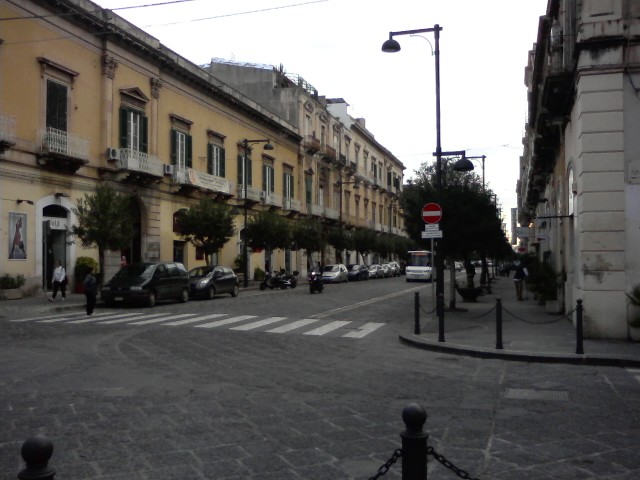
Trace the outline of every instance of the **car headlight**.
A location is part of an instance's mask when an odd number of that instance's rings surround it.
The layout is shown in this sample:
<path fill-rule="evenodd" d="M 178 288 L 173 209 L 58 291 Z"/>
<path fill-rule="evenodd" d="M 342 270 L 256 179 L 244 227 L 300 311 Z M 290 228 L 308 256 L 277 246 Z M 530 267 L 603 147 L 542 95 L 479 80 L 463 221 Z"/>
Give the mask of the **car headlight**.
<path fill-rule="evenodd" d="M 200 280 L 199 280 L 197 285 L 199 286 L 197 287 L 202 287 L 207 286 L 210 280 L 209 278 L 205 278 Z"/>
<path fill-rule="evenodd" d="M 131 286 L 130 289 L 132 291 L 140 291 L 142 290 L 142 286 Z"/>

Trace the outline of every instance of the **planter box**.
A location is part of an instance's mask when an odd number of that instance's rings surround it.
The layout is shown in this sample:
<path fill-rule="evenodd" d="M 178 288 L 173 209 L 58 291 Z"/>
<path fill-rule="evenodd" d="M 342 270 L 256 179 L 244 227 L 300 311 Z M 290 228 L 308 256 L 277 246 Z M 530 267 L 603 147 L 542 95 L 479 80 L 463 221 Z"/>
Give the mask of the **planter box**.
<path fill-rule="evenodd" d="M 455 289 L 463 299 L 463 301 L 470 302 L 477 302 L 477 297 L 483 294 L 482 287 L 467 288 L 465 287 L 459 287 Z"/>
<path fill-rule="evenodd" d="M 21 289 L 17 288 L 19 289 L 0 289 L 0 300 L 10 300 L 19 299 L 23 298 L 23 294 Z"/>

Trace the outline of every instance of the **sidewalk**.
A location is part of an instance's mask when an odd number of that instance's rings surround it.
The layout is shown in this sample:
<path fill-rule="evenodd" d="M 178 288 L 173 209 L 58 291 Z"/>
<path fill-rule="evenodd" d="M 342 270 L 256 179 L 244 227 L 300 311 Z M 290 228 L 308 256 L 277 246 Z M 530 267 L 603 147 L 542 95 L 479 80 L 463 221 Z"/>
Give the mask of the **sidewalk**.
<path fill-rule="evenodd" d="M 411 331 L 400 335 L 400 342 L 420 348 L 448 353 L 488 358 L 536 362 L 602 365 L 615 365 L 629 367 L 640 367 L 640 343 L 622 340 L 583 339 L 583 354 L 577 354 L 577 337 L 572 314 L 550 314 L 545 311 L 545 306 L 537 304 L 531 293 L 525 292 L 525 301 L 516 301 L 513 278 L 497 277 L 491 284 L 492 293 L 478 297 L 478 302 L 462 302 L 459 294 L 456 299 L 456 311 L 445 310 L 444 323 L 444 342 L 439 342 L 438 321 L 430 301 L 420 305 L 420 334 L 415 335 L 415 317 Z M 499 297 L 502 305 L 502 349 L 496 349 L 496 301 Z M 588 301 L 583 301 L 583 307 L 586 312 L 589 307 Z M 576 309 L 573 305 L 567 307 L 567 312 Z"/>

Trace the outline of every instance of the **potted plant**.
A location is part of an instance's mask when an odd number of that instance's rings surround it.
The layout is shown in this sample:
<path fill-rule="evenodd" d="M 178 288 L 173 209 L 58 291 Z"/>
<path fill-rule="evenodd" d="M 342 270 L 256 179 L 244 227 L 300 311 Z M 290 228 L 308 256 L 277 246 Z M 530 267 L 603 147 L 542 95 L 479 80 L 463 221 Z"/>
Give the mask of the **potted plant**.
<path fill-rule="evenodd" d="M 21 274 L 13 276 L 6 273 L 0 276 L 0 299 L 10 300 L 13 299 L 19 299 L 23 297 L 22 292 L 20 288 L 26 283 L 25 277 Z"/>
<path fill-rule="evenodd" d="M 640 283 L 639 283 L 632 287 L 631 291 L 626 293 L 631 309 L 629 321 L 629 337 L 634 341 L 640 341 Z"/>
<path fill-rule="evenodd" d="M 92 267 L 94 272 L 97 273 L 98 269 L 98 262 L 92 258 L 84 256 L 81 256 L 76 259 L 76 263 L 74 269 L 74 293 L 83 293 L 83 287 L 82 283 L 84 279 L 88 272 L 88 268 Z"/>
<path fill-rule="evenodd" d="M 466 271 L 467 281 L 467 285 L 463 287 L 459 286 L 456 281 L 456 290 L 465 302 L 477 302 L 477 297 L 483 294 L 482 287 L 475 287 L 474 282 L 475 268 L 469 260 L 465 260 L 464 267 Z"/>

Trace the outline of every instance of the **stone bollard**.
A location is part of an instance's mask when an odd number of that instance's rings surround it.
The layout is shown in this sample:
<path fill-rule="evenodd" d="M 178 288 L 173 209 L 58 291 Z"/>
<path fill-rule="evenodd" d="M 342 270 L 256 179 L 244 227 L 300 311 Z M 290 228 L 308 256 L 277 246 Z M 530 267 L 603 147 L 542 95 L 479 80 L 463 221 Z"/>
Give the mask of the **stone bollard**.
<path fill-rule="evenodd" d="M 414 297 L 414 334 L 419 335 L 420 333 L 420 316 L 419 309 L 420 305 L 419 292 L 415 292 Z"/>
<path fill-rule="evenodd" d="M 400 434 L 402 441 L 402 480 L 425 480 L 427 477 L 427 442 L 428 436 L 423 430 L 423 426 L 426 422 L 427 414 L 423 407 L 416 403 L 411 403 L 404 408 L 402 412 L 402 417 L 406 427 L 406 430 Z"/>
<path fill-rule="evenodd" d="M 41 435 L 37 436 L 31 437 L 24 442 L 21 449 L 21 454 L 26 464 L 26 468 L 19 472 L 18 477 L 21 480 L 53 480 L 56 473 L 54 469 L 47 466 L 53 452 L 53 444 L 49 439 Z"/>
<path fill-rule="evenodd" d="M 503 349 L 502 332 L 503 334 L 502 311 L 502 306 L 501 299 L 499 296 L 496 300 L 496 349 Z"/>

